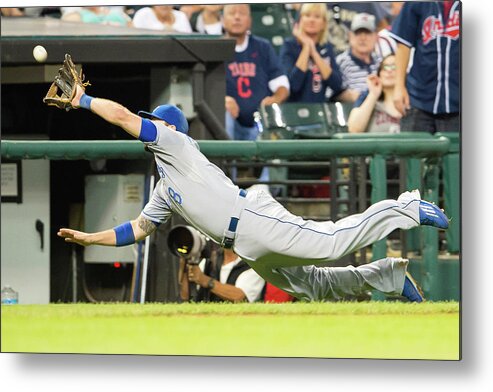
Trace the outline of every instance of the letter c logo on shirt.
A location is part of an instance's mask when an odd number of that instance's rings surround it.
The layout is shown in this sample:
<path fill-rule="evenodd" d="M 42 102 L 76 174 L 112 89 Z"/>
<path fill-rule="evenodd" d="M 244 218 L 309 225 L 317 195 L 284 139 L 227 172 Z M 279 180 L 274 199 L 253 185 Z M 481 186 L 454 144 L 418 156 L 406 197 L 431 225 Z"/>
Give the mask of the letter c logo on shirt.
<path fill-rule="evenodd" d="M 249 89 L 250 85 L 250 81 L 249 78 L 245 77 L 239 77 L 237 80 L 237 85 L 238 95 L 242 98 L 248 98 L 252 95 L 252 91 Z"/>

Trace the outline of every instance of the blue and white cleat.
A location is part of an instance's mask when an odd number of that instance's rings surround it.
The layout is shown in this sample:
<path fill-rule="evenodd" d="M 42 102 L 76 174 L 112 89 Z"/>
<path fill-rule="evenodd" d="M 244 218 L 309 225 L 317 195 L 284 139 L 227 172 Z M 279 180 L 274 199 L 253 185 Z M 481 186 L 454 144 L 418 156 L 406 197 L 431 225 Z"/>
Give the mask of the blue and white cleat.
<path fill-rule="evenodd" d="M 413 278 L 409 272 L 406 272 L 405 280 L 403 290 L 401 295 L 407 298 L 411 302 L 424 302 L 424 295 L 422 290 L 417 283 Z"/>
<path fill-rule="evenodd" d="M 419 216 L 421 225 L 426 225 L 436 227 L 442 229 L 447 229 L 449 225 L 449 220 L 442 210 L 434 204 L 421 199 L 419 207 Z"/>

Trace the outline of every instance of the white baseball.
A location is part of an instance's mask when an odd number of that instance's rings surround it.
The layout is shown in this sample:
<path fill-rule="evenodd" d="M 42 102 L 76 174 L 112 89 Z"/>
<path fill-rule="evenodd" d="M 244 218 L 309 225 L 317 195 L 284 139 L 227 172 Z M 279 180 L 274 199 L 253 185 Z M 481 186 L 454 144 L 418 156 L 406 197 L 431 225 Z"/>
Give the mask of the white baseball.
<path fill-rule="evenodd" d="M 39 45 L 38 45 L 34 47 L 33 51 L 33 55 L 36 61 L 41 63 L 46 61 L 48 55 L 46 50 L 43 46 Z"/>

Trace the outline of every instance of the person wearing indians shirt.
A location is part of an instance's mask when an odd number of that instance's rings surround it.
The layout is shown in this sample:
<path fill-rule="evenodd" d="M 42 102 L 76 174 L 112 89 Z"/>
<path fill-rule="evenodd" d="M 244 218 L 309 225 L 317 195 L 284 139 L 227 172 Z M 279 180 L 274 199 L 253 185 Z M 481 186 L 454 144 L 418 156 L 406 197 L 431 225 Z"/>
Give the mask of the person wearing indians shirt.
<path fill-rule="evenodd" d="M 461 6 L 459 1 L 443 1 L 441 2 L 406 2 L 399 15 L 394 22 L 390 34 L 398 43 L 396 55 L 396 85 L 394 91 L 394 105 L 403 116 L 401 120 L 401 132 L 411 131 L 444 132 L 460 132 L 460 18 Z M 415 48 L 412 67 L 407 75 L 406 71 L 410 57 L 410 48 Z"/>
<path fill-rule="evenodd" d="M 235 55 L 233 60 L 226 64 L 226 130 L 233 140 L 255 140 L 259 132 L 255 125 L 254 114 L 262 105 L 271 105 L 275 103 L 279 104 L 285 101 L 289 95 L 289 81 L 282 69 L 279 59 L 270 43 L 264 39 L 248 33 L 252 23 L 249 4 L 230 4 L 224 6 L 223 15 L 223 22 L 227 37 L 236 39 Z"/>

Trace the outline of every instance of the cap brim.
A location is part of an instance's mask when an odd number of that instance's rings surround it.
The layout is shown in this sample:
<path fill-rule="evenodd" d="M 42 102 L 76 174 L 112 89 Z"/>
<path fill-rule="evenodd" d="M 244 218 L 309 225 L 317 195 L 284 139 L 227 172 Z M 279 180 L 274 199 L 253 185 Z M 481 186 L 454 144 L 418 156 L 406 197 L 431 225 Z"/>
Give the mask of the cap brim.
<path fill-rule="evenodd" d="M 141 117 L 150 119 L 154 119 L 163 120 L 158 117 L 157 117 L 150 112 L 142 111 L 138 111 L 138 115 Z"/>
<path fill-rule="evenodd" d="M 351 30 L 354 34 L 355 33 L 359 31 L 363 31 L 362 30 L 372 33 L 376 31 L 374 30 L 373 30 L 365 26 L 360 26 L 356 28 Z"/>

